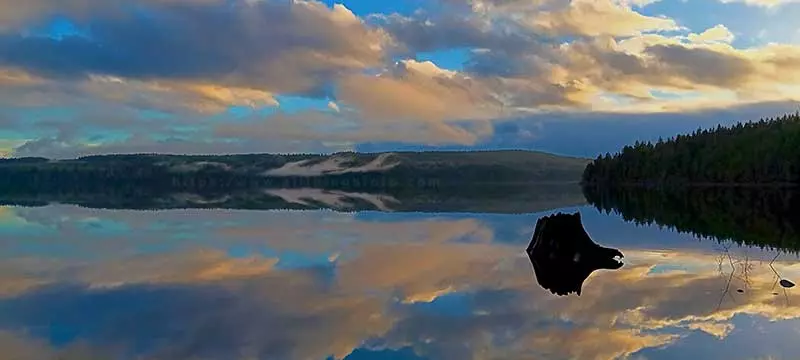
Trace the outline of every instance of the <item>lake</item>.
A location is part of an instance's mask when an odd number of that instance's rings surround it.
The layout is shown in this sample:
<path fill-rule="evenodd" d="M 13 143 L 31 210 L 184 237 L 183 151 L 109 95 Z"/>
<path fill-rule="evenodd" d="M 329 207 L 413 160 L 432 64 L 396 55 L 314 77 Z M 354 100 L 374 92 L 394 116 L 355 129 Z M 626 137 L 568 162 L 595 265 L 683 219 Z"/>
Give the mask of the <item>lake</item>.
<path fill-rule="evenodd" d="M 777 282 L 780 277 L 800 281 L 800 266 L 795 255 L 711 240 L 656 225 L 638 225 L 586 204 L 532 213 L 430 212 L 180 209 L 147 211 L 91 209 L 68 204 L 37 207 L 0 206 L 0 346 L 6 359 L 622 359 L 800 359 L 800 297 L 794 289 L 783 289 Z M 617 270 L 597 270 L 584 282 L 582 295 L 557 296 L 540 287 L 525 251 L 538 218 L 559 211 L 581 213 L 585 229 L 597 243 L 623 251 L 625 265 Z"/>

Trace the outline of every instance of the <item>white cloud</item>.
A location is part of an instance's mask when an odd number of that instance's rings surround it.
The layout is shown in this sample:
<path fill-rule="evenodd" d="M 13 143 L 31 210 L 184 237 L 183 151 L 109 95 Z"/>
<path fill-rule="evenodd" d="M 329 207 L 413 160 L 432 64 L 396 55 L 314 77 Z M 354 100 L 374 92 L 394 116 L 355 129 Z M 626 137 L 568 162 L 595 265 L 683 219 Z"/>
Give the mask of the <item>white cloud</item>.
<path fill-rule="evenodd" d="M 800 1 L 796 0 L 717 0 L 723 3 L 742 3 L 753 6 L 771 8 L 779 7 L 780 6 L 800 2 Z"/>
<path fill-rule="evenodd" d="M 532 12 L 524 21 L 535 28 L 558 35 L 573 35 L 596 36 L 608 35 L 615 36 L 633 36 L 649 32 L 658 32 L 682 29 L 672 18 L 647 16 L 632 9 L 628 3 L 609 0 L 572 0 L 564 7 L 549 11 L 540 11 Z"/>
<path fill-rule="evenodd" d="M 734 34 L 724 25 L 719 24 L 706 30 L 699 34 L 692 33 L 688 35 L 688 39 L 693 42 L 702 43 L 713 43 L 715 42 L 732 43 L 735 38 Z"/>
<path fill-rule="evenodd" d="M 340 109 L 337 103 L 333 101 L 329 101 L 327 105 L 327 107 L 331 110 L 336 112 L 340 112 Z"/>

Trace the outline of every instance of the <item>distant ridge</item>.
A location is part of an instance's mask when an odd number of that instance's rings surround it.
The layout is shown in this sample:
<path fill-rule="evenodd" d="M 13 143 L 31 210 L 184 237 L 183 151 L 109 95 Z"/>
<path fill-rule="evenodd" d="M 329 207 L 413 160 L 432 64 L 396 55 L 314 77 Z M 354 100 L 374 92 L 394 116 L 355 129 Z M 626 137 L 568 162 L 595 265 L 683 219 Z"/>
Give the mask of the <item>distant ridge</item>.
<path fill-rule="evenodd" d="M 482 183 L 577 182 L 589 159 L 559 156 L 541 152 L 520 150 L 497 150 L 491 151 L 392 152 L 371 153 L 341 152 L 327 155 L 315 154 L 260 154 L 204 155 L 129 154 L 121 155 L 94 155 L 65 160 L 53 160 L 42 158 L 21 158 L 0 160 L 0 174 L 7 175 L 4 184 L 25 179 L 39 183 L 45 182 L 44 178 L 67 176 L 66 181 L 88 176 L 92 182 L 116 180 L 155 184 L 174 183 L 175 176 L 198 175 L 225 178 L 309 178 L 377 175 L 398 180 L 418 179 L 422 178 L 436 180 L 438 184 L 459 183 Z"/>
<path fill-rule="evenodd" d="M 99 155 L 67 160 L 51 160 L 40 158 L 15 159 L 0 161 L 0 204 L 41 206 L 50 203 L 64 203 L 92 207 L 148 209 L 188 208 L 273 209 L 313 209 L 401 211 L 478 211 L 508 213 L 530 212 L 585 203 L 577 182 L 589 159 L 570 158 L 530 151 L 503 150 L 472 152 L 408 152 L 311 154 L 177 155 L 144 154 L 134 155 Z"/>

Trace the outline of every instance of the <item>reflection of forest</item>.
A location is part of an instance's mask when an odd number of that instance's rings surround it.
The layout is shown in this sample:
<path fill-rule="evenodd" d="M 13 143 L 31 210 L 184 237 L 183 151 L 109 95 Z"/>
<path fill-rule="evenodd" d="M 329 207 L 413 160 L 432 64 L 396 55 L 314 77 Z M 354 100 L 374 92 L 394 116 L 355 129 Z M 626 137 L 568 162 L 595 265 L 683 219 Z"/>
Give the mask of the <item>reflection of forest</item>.
<path fill-rule="evenodd" d="M 578 184 L 528 184 L 524 185 L 492 184 L 469 186 L 444 186 L 437 188 L 411 187 L 365 189 L 357 188 L 319 188 L 301 187 L 247 188 L 224 190 L 173 189 L 156 186 L 108 183 L 90 188 L 75 186 L 70 181 L 55 188 L 23 188 L 0 190 L 0 205 L 42 206 L 52 203 L 72 204 L 93 208 L 122 209 L 164 209 L 187 208 L 248 209 L 256 210 L 279 209 L 309 210 L 314 209 L 329 209 L 347 211 L 377 210 L 382 211 L 517 213 L 530 213 L 586 204 Z"/>
<path fill-rule="evenodd" d="M 681 232 L 692 233 L 700 237 L 716 239 L 720 241 L 731 240 L 741 244 L 796 252 L 800 250 L 800 198 L 797 191 L 792 189 L 744 187 L 697 187 L 669 190 L 646 189 L 639 187 L 621 187 L 617 188 L 590 186 L 585 186 L 584 191 L 587 201 L 601 211 L 618 213 L 626 220 L 641 224 L 656 224 L 673 228 Z"/>

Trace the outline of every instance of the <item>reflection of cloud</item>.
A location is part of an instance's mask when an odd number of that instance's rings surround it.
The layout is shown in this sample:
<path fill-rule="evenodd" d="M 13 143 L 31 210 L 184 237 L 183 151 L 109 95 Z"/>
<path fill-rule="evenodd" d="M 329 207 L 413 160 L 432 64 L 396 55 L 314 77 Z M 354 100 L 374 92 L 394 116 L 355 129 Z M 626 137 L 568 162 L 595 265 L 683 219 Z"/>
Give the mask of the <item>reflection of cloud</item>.
<path fill-rule="evenodd" d="M 480 284 L 492 275 L 492 270 L 504 256 L 509 255 L 509 249 L 483 244 L 466 245 L 444 244 L 426 244 L 395 245 L 389 244 L 363 246 L 357 249 L 359 256 L 348 262 L 343 262 L 338 269 L 338 284 L 346 291 L 362 291 L 369 288 L 388 289 L 398 292 L 405 302 L 414 302 L 427 298 L 429 302 L 435 299 L 434 294 L 445 294 L 460 291 L 473 291 L 473 282 Z"/>
<path fill-rule="evenodd" d="M 25 360 L 29 359 L 44 360 L 111 360 L 116 358 L 108 351 L 103 351 L 83 343 L 71 344 L 64 348 L 58 349 L 52 348 L 44 341 L 28 337 L 22 334 L 17 334 L 5 331 L 0 331 L 0 349 L 2 349 L 4 358 L 12 360 Z"/>
<path fill-rule="evenodd" d="M 0 231 L 7 228 L 13 227 L 19 225 L 24 225 L 25 221 L 21 218 L 17 216 L 15 212 L 10 208 L 0 206 Z"/>
<path fill-rule="evenodd" d="M 132 350 L 135 346 L 152 358 L 220 358 L 220 354 L 239 354 L 246 358 L 342 358 L 356 348 L 412 348 L 421 357 L 470 359 L 495 358 L 609 359 L 635 355 L 645 349 L 679 347 L 692 334 L 710 334 L 707 341 L 725 342 L 733 336 L 750 336 L 738 346 L 759 341 L 765 335 L 734 320 L 746 315 L 775 322 L 766 328 L 784 323 L 784 319 L 800 319 L 800 310 L 792 306 L 800 297 L 790 290 L 785 297 L 772 295 L 773 275 L 766 263 L 753 262 L 746 292 L 718 303 L 727 278 L 718 272 L 718 254 L 695 251 L 655 251 L 623 248 L 627 265 L 618 271 L 598 271 L 587 280 L 582 297 L 555 297 L 537 286 L 523 243 L 503 244 L 492 241 L 495 233 L 477 218 L 448 219 L 435 216 L 381 221 L 330 212 L 248 212 L 202 211 L 124 212 L 58 207 L 59 217 L 46 208 L 19 212 L 31 221 L 60 226 L 75 242 L 48 242 L 57 252 L 42 251 L 0 261 L 3 284 L 19 283 L 0 300 L 0 329 L 30 329 L 30 342 L 45 336 L 35 324 L 74 330 L 75 340 L 92 349 Z M 64 223 L 84 222 L 97 217 L 96 223 L 123 222 L 132 230 L 121 233 L 92 233 Z M 787 278 L 800 279 L 800 266 L 787 260 L 776 263 L 776 269 Z M 99 257 L 72 254 L 71 243 L 83 252 L 97 246 Z M 322 258 L 308 263 L 297 260 L 294 251 Z M 183 232 L 183 244 L 167 235 Z M 275 266 L 277 261 L 295 262 L 290 266 Z M 468 235 L 481 241 L 459 241 Z M 241 255 L 260 252 L 274 255 Z M 745 287 L 735 280 L 733 287 Z"/>
<path fill-rule="evenodd" d="M 726 323 L 734 314 L 747 312 L 770 318 L 777 312 L 800 314 L 775 304 L 765 306 L 760 296 L 754 296 L 716 312 L 715 308 L 720 282 L 715 272 L 687 274 L 683 272 L 647 275 L 650 264 L 597 274 L 587 286 L 587 293 L 581 298 L 555 298 L 535 287 L 527 258 L 516 256 L 514 247 L 461 244 L 420 245 L 374 245 L 364 247 L 354 259 L 338 261 L 335 283 L 329 284 L 309 269 L 271 272 L 245 279 L 217 281 L 218 290 L 156 290 L 144 292 L 168 297 L 160 302 L 205 310 L 199 320 L 185 311 L 158 314 L 188 331 L 155 352 L 174 356 L 205 355 L 247 348 L 255 354 L 301 358 L 335 355 L 342 358 L 366 339 L 379 339 L 392 347 L 413 345 L 418 353 L 447 358 L 476 358 L 479 350 L 501 357 L 517 358 L 532 353 L 543 354 L 548 358 L 609 359 L 634 353 L 644 348 L 667 346 L 678 338 L 674 329 L 699 329 L 723 338 L 731 329 Z M 420 302 L 435 306 L 438 300 L 450 296 L 464 296 L 467 313 L 462 316 L 440 316 L 418 308 Z M 110 289 L 70 290 L 58 298 L 87 297 L 100 301 L 115 292 L 142 291 L 129 286 Z M 53 292 L 33 292 L 18 299 L 40 311 Z M 139 330 L 133 329 L 119 335 L 118 341 L 146 338 L 147 327 L 162 325 L 146 322 Z M 700 254 L 687 254 L 665 258 L 679 263 L 713 261 L 714 257 Z M 204 339 L 223 333 L 237 334 L 206 341 L 199 347 L 184 347 L 194 339 Z M 106 326 L 113 326 L 120 314 L 101 309 L 101 314 L 113 320 Z M 217 324 L 213 332 L 198 327 L 205 322 Z M 500 340 L 507 330 L 514 334 L 508 341 Z M 637 251 L 625 251 L 629 258 L 638 259 Z M 266 327 L 278 326 L 282 332 L 268 332 Z M 792 272 L 792 267 L 781 263 L 780 270 Z M 511 257 L 513 266 L 498 266 Z M 9 318 L 9 314 L 0 313 L 0 323 Z M 13 300 L 5 306 L 11 310 L 17 307 Z M 567 321 L 570 325 L 559 326 L 557 321 Z M 455 344 L 470 344 L 469 348 L 460 348 Z M 176 311 L 171 304 L 164 311 Z M 698 305 L 685 309 L 690 302 Z M 69 323 L 79 327 L 87 324 Z"/>
<path fill-rule="evenodd" d="M 391 211 L 391 205 L 399 203 L 397 199 L 389 195 L 362 193 L 356 193 L 333 190 L 328 190 L 313 188 L 305 189 L 277 189 L 267 190 L 266 193 L 280 198 L 289 203 L 297 204 L 307 206 L 313 206 L 308 202 L 314 202 L 323 204 L 333 209 L 351 209 L 355 205 L 346 200 L 356 200 L 365 201 L 371 204 L 377 209 L 383 211 Z"/>
<path fill-rule="evenodd" d="M 476 219 L 430 219 L 390 222 L 357 221 L 343 216 L 331 216 L 328 221 L 322 221 L 312 225 L 301 216 L 272 224 L 243 226 L 221 230 L 220 235 L 235 241 L 260 241 L 276 250 L 288 250 L 309 253 L 330 253 L 344 251 L 351 251 L 365 244 L 418 243 L 438 244 L 456 240 L 469 239 L 475 242 L 488 243 L 493 240 L 493 231 Z"/>
<path fill-rule="evenodd" d="M 678 336 L 663 334 L 649 334 L 630 329 L 584 329 L 574 330 L 561 330 L 557 329 L 539 334 L 531 334 L 531 337 L 520 339 L 528 347 L 534 349 L 553 358 L 599 360 L 624 358 L 641 349 L 666 345 L 675 340 Z"/>
<path fill-rule="evenodd" d="M 477 216 L 409 216 L 409 214 L 375 213 L 368 218 L 357 214 L 329 211 L 260 211 L 187 209 L 152 212 L 148 211 L 120 210 L 111 211 L 63 205 L 33 208 L 11 208 L 13 214 L 27 222 L 29 226 L 41 231 L 18 237 L 0 237 L 0 257 L 21 258 L 39 255 L 44 248 L 62 249 L 47 255 L 77 261 L 91 261 L 95 259 L 116 259 L 151 251 L 192 252 L 198 248 L 207 247 L 224 251 L 244 249 L 248 252 L 261 252 L 268 250 L 330 255 L 349 250 L 351 246 L 363 243 L 401 243 L 427 241 L 437 243 L 458 240 L 487 243 L 493 240 L 493 229 Z M 95 227 L 86 226 L 88 219 L 101 219 L 90 223 Z M 527 223 L 516 221 L 514 225 L 527 227 Z M 95 231 L 108 226 L 115 231 Z M 27 246 L 18 246 L 23 238 Z M 521 235 L 520 239 L 527 240 L 528 235 Z"/>
<path fill-rule="evenodd" d="M 174 254 L 132 256 L 122 259 L 111 259 L 88 264 L 54 260 L 32 258 L 10 259 L 0 262 L 1 277 L 0 297 L 14 295 L 42 285 L 76 281 L 95 287 L 111 287 L 145 283 L 169 283 L 173 284 L 212 281 L 258 276 L 263 275 L 271 271 L 277 260 L 257 257 L 239 258 L 231 258 L 219 251 L 197 251 Z"/>

